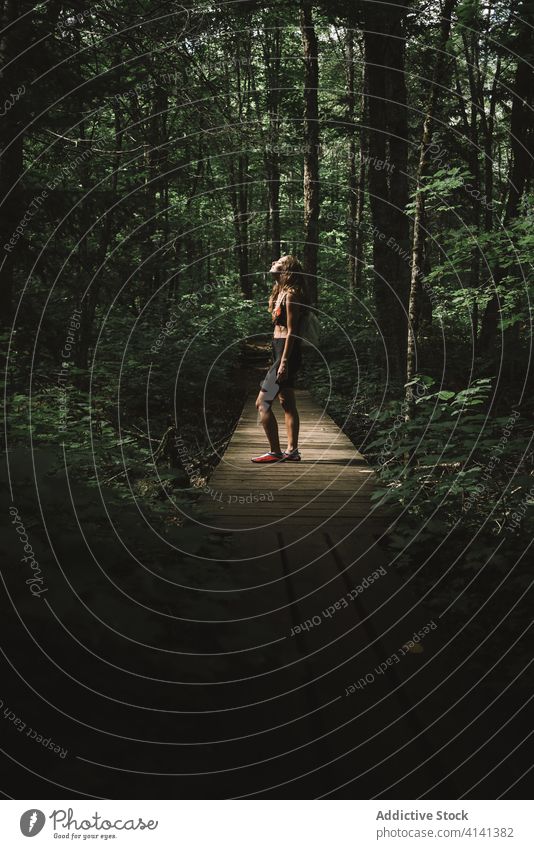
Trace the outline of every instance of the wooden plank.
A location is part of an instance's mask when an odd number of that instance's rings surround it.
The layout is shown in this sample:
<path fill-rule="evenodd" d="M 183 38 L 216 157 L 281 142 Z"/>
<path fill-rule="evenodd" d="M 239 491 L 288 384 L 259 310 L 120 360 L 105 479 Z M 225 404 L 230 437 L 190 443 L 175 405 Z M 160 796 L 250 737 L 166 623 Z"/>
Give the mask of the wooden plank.
<path fill-rule="evenodd" d="M 264 633 L 266 644 L 276 634 L 278 654 L 282 668 L 271 680 L 282 685 L 294 675 L 299 695 L 285 697 L 279 688 L 273 716 L 287 702 L 298 745 L 291 761 L 282 754 L 292 747 L 291 734 L 283 737 L 282 748 L 275 746 L 282 766 L 276 783 L 290 788 L 300 773 L 311 772 L 308 781 L 319 795 L 346 783 L 348 798 L 383 793 L 386 779 L 396 786 L 399 799 L 424 793 L 431 777 L 421 754 L 434 755 L 422 740 L 420 715 L 406 694 L 404 679 L 421 662 L 417 652 L 409 652 L 401 674 L 379 675 L 374 672 L 382 663 L 391 672 L 388 656 L 410 638 L 423 613 L 415 607 L 411 614 L 400 615 L 407 598 L 392 568 L 386 568 L 375 539 L 396 519 L 391 508 L 370 501 L 376 475 L 344 433 L 301 391 L 299 395 L 303 461 L 298 464 L 279 464 L 262 467 L 250 463 L 251 456 L 265 450 L 265 442 L 250 398 L 225 454 L 207 486 L 199 503 L 204 521 L 231 533 L 230 549 L 241 561 L 234 568 L 234 577 L 241 589 L 239 602 L 232 598 L 232 612 L 244 608 L 255 618 L 249 634 L 256 639 Z M 349 603 L 334 608 L 341 598 L 347 599 L 363 579 L 380 568 L 384 574 Z M 353 683 L 373 673 L 373 686 L 360 687 L 356 695 L 346 693 Z M 244 638 L 240 627 L 233 637 L 223 634 L 222 642 L 230 648 Z M 320 617 L 320 626 L 297 630 L 300 623 Z M 251 687 L 259 695 L 265 692 L 263 682 Z M 268 493 L 269 499 L 254 501 L 254 496 Z M 265 776 L 274 777 L 277 772 L 268 767 Z M 392 752 L 404 748 L 404 754 L 392 757 Z M 251 793 L 259 790 L 253 779 Z M 335 616 L 323 612 L 335 608 Z"/>
<path fill-rule="evenodd" d="M 374 473 L 362 456 L 327 414 L 320 410 L 307 393 L 302 391 L 297 395 L 301 420 L 301 449 L 304 459 L 298 464 L 281 463 L 268 466 L 259 466 L 250 462 L 251 457 L 265 449 L 265 437 L 258 424 L 257 413 L 250 397 L 225 454 L 210 481 L 201 502 L 204 513 L 216 526 L 249 531 L 256 526 L 273 528 L 278 525 L 287 527 L 288 521 L 305 530 L 321 527 L 341 527 L 366 520 L 386 522 L 391 513 L 390 509 L 371 503 L 370 496 L 373 490 Z M 314 433 L 314 427 L 322 429 Z"/>

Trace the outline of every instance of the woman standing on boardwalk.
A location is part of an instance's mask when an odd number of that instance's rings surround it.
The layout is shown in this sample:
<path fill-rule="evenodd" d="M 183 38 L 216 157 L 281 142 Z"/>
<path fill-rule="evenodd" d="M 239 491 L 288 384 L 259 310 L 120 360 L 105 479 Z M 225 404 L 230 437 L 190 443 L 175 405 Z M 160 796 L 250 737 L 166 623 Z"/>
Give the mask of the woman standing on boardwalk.
<path fill-rule="evenodd" d="M 270 446 L 269 452 L 251 459 L 256 463 L 267 463 L 285 461 L 299 462 L 301 458 L 298 448 L 299 419 L 294 390 L 294 380 L 301 363 L 301 339 L 299 333 L 302 318 L 308 302 L 302 267 L 298 259 L 290 255 L 286 255 L 273 262 L 270 271 L 274 278 L 274 283 L 269 302 L 274 327 L 272 343 L 273 363 L 262 383 L 255 403 Z M 287 435 L 287 449 L 281 452 L 277 421 L 272 410 L 272 402 L 278 396 L 284 412 Z"/>

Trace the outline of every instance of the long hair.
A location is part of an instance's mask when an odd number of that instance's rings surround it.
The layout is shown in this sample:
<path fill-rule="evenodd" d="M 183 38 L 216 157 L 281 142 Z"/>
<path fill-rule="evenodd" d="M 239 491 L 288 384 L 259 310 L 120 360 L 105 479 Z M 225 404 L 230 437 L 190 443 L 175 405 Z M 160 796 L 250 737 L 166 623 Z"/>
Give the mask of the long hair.
<path fill-rule="evenodd" d="M 283 292 L 289 292 L 295 295 L 300 307 L 308 307 L 310 303 L 309 295 L 301 263 L 294 255 L 284 255 L 279 260 L 283 267 L 278 280 L 274 283 L 269 300 L 269 309 L 272 315 L 278 296 Z"/>

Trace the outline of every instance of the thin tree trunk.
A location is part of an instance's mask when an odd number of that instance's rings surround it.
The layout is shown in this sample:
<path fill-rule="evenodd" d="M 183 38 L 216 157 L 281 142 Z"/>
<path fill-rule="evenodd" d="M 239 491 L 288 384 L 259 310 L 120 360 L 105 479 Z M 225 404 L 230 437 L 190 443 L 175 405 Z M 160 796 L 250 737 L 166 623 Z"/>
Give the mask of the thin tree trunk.
<path fill-rule="evenodd" d="M 442 13 L 439 44 L 431 86 L 429 101 L 423 124 L 416 184 L 415 209 L 413 229 L 411 274 L 408 316 L 408 331 L 406 369 L 406 383 L 412 381 L 416 372 L 416 354 L 417 324 L 420 311 L 422 266 L 424 243 L 424 197 L 421 190 L 423 180 L 428 171 L 430 159 L 428 153 L 432 140 L 435 114 L 438 102 L 439 88 L 445 66 L 445 50 L 450 34 L 452 13 L 457 0 L 445 0 Z M 411 419 L 415 413 L 415 396 L 412 385 L 406 386 L 406 416 Z"/>
<path fill-rule="evenodd" d="M 355 81 L 354 58 L 354 30 L 348 27 L 346 37 L 347 87 L 347 121 L 350 126 L 349 133 L 348 160 L 348 186 L 349 192 L 348 215 L 348 287 L 350 294 L 356 290 L 357 243 L 357 226 L 358 190 L 356 155 L 355 126 Z"/>
<path fill-rule="evenodd" d="M 318 42 L 314 26 L 311 3 L 304 2 L 301 7 L 300 17 L 305 69 L 304 90 L 304 221 L 305 237 L 303 253 L 303 266 L 312 303 L 317 303 L 318 291 L 317 282 L 319 227 L 319 128 L 318 95 L 319 74 L 318 69 Z"/>
<path fill-rule="evenodd" d="M 366 69 L 365 63 L 363 63 L 361 89 L 359 153 L 359 173 L 357 191 L 356 224 L 355 274 L 354 285 L 356 291 L 361 293 L 363 277 L 365 236 L 364 229 L 364 220 L 366 169 L 367 143 L 367 132 L 366 128 L 367 118 L 367 92 Z"/>
<path fill-rule="evenodd" d="M 274 31 L 272 33 L 267 29 L 265 33 L 264 50 L 264 61 L 267 84 L 266 98 L 269 117 L 268 140 L 268 146 L 265 157 L 269 211 L 268 215 L 269 227 L 270 255 L 271 260 L 279 259 L 281 252 L 281 232 L 279 200 L 280 194 L 280 158 L 278 152 L 274 149 L 279 141 L 280 121 L 280 63 L 282 52 L 282 21 L 276 16 L 273 22 Z"/>
<path fill-rule="evenodd" d="M 269 212 L 269 240 L 271 245 L 270 256 L 272 260 L 278 259 L 281 254 L 281 230 L 279 200 L 280 192 L 280 171 L 277 159 L 272 159 L 269 163 L 267 169 Z"/>
<path fill-rule="evenodd" d="M 248 172 L 249 159 L 247 153 L 240 153 L 237 159 L 237 174 L 233 161 L 230 160 L 231 187 L 230 193 L 233 211 L 235 242 L 235 253 L 237 261 L 240 286 L 243 297 L 247 299 L 252 299 L 252 285 L 249 270 L 249 237 L 248 232 L 249 210 L 249 185 L 250 180 Z M 242 45 L 238 38 L 236 46 L 237 50 L 236 75 L 236 92 L 238 104 L 238 117 L 240 123 L 250 118 L 250 70 L 251 62 L 250 41 L 245 43 L 245 54 L 243 62 L 241 51 Z M 246 74 L 243 79 L 243 68 Z"/>
<path fill-rule="evenodd" d="M 237 160 L 237 172 L 232 160 L 230 163 L 230 175 L 231 181 L 230 194 L 233 211 L 233 215 L 235 246 L 235 252 L 238 268 L 240 287 L 244 298 L 248 299 L 252 298 L 252 285 L 249 273 L 248 210 L 248 156 L 240 153 Z"/>

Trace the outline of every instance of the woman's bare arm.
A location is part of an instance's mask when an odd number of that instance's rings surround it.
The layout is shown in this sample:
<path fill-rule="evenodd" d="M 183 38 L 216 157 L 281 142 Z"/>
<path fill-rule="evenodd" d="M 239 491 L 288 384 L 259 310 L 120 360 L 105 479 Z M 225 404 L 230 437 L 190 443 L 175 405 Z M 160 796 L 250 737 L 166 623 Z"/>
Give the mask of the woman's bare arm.
<path fill-rule="evenodd" d="M 286 339 L 277 376 L 287 369 L 287 362 L 291 353 L 295 340 L 295 333 L 298 321 L 300 307 L 295 303 L 293 294 L 288 293 L 286 297 L 287 332 Z"/>

